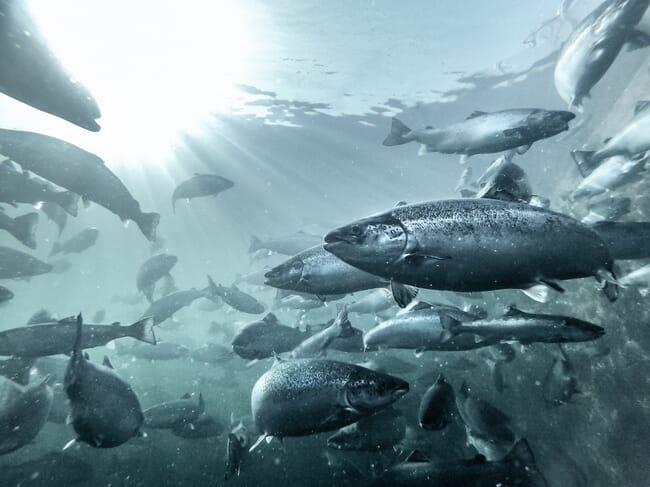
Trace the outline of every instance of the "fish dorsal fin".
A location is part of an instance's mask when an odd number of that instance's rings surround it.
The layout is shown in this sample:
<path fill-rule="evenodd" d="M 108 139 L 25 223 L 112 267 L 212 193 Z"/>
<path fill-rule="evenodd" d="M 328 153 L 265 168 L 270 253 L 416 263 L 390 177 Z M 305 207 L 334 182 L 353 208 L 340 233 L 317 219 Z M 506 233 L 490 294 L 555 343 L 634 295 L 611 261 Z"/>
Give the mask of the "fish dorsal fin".
<path fill-rule="evenodd" d="M 189 399 L 191 398 L 191 394 L 190 393 L 186 393 L 181 396 L 181 399 Z"/>
<path fill-rule="evenodd" d="M 110 360 L 108 356 L 105 355 L 102 362 L 102 365 L 111 369 L 114 369 L 114 367 Z"/>
<path fill-rule="evenodd" d="M 635 106 L 634 110 L 634 114 L 635 116 L 645 111 L 649 108 L 650 108 L 650 101 L 646 100 L 642 101 L 639 101 Z"/>
<path fill-rule="evenodd" d="M 279 323 L 277 318 L 275 314 L 271 312 L 270 311 L 262 320 L 263 322 L 270 325 L 275 325 Z"/>
<path fill-rule="evenodd" d="M 430 461 L 428 457 L 421 451 L 416 449 L 411 452 L 407 457 L 405 461 L 411 463 L 429 463 Z"/>
<path fill-rule="evenodd" d="M 67 324 L 76 323 L 77 321 L 77 316 L 69 316 L 57 321 L 60 324 Z"/>
<path fill-rule="evenodd" d="M 525 316 L 528 314 L 527 313 L 521 310 L 514 305 L 512 304 L 507 306 L 504 312 L 504 316 Z"/>
<path fill-rule="evenodd" d="M 472 119 L 477 117 L 482 116 L 487 114 L 487 112 L 483 111 L 475 110 L 477 111 L 473 111 L 466 119 L 467 120 Z"/>
<path fill-rule="evenodd" d="M 506 456 L 505 456 L 504 460 L 509 461 L 521 461 L 524 465 L 529 466 L 535 466 L 535 459 L 532 451 L 526 439 L 522 439 L 517 442 Z"/>

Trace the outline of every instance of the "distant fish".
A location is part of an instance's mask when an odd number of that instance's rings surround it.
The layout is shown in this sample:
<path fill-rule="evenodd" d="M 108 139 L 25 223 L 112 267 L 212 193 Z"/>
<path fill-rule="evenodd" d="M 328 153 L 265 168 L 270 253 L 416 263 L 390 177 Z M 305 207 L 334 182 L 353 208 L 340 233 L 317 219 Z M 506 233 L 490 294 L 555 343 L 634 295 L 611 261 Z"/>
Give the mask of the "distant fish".
<path fill-rule="evenodd" d="M 266 241 L 262 241 L 255 236 L 251 237 L 248 253 L 251 254 L 261 250 L 265 250 L 284 255 L 292 256 L 306 249 L 322 243 L 322 237 L 299 231 L 297 233 L 283 237 L 273 238 Z"/>
<path fill-rule="evenodd" d="M 176 426 L 170 430 L 172 434 L 178 437 L 188 439 L 196 439 L 216 437 L 222 434 L 224 430 L 224 425 L 212 416 L 204 412 L 198 416 L 195 420 Z"/>
<path fill-rule="evenodd" d="M 209 276 L 208 276 L 210 293 L 214 296 L 218 296 L 224 302 L 233 308 L 241 312 L 251 314 L 259 314 L 265 311 L 265 306 L 252 296 L 242 291 L 234 284 L 229 287 L 215 284 Z"/>
<path fill-rule="evenodd" d="M 150 407 L 144 410 L 144 426 L 159 429 L 169 429 L 181 427 L 194 421 L 205 411 L 205 404 L 201 393 L 195 399 L 188 393 L 183 395 L 180 399 L 164 402 Z"/>
<path fill-rule="evenodd" d="M 81 314 L 77 318 L 77 331 L 72 354 L 65 374 L 64 387 L 70 403 L 70 421 L 78 437 L 72 442 L 81 441 L 97 448 L 110 448 L 118 446 L 140 433 L 144 418 L 138 398 L 128 383 L 117 375 L 108 361 L 104 361 L 105 365 L 98 365 L 91 362 L 84 356 L 82 348 L 83 338 L 83 325 Z"/>
<path fill-rule="evenodd" d="M 622 0 L 612 1 L 606 0 L 581 21 L 568 38 L 559 54 L 554 73 L 555 86 L 560 96 L 568 105 L 570 109 L 574 107 L 580 109 L 584 98 L 589 97 L 591 89 L 597 84 L 610 67 L 626 43 L 636 47 L 648 45 L 650 38 L 647 34 L 635 29 L 650 4 L 649 0 Z"/>
<path fill-rule="evenodd" d="M 240 474 L 242 462 L 247 453 L 247 449 L 249 441 L 247 430 L 241 421 L 231 430 L 228 436 L 226 451 L 227 449 L 226 469 L 224 475 L 224 480 L 227 480 L 233 476 Z"/>
<path fill-rule="evenodd" d="M 428 430 L 440 430 L 446 427 L 457 413 L 455 403 L 455 395 L 452 386 L 447 382 L 442 374 L 440 374 L 434 384 L 429 387 L 425 392 L 421 400 L 418 412 L 418 418 L 421 428 Z"/>
<path fill-rule="evenodd" d="M 45 381 L 33 386 L 22 387 L 5 378 L 0 378 L 0 455 L 14 451 L 32 442 L 44 425 L 50 412 L 53 396 L 52 390 Z"/>
<path fill-rule="evenodd" d="M 132 346 L 128 347 L 123 345 L 119 342 L 115 342 L 116 348 L 116 353 L 121 356 L 129 356 L 133 358 L 152 361 L 159 361 L 174 360 L 187 357 L 191 352 L 187 347 L 172 342 L 164 341 L 156 343 L 156 346 L 141 346 L 136 343 Z"/>
<path fill-rule="evenodd" d="M 3 466 L 3 481 L 8 486 L 29 485 L 35 487 L 42 485 L 49 487 L 70 487 L 89 482 L 93 475 L 93 470 L 90 464 L 67 452 L 51 452 L 42 456 L 15 464 L 10 464 Z M 39 474 L 34 482 L 30 481 L 26 483 L 26 479 L 30 479 L 35 473 Z M 45 479 L 46 484 L 39 483 L 38 479 Z"/>
<path fill-rule="evenodd" d="M 559 354 L 553 360 L 553 364 L 547 373 L 543 381 L 543 397 L 547 403 L 558 406 L 569 403 L 573 400 L 573 396 L 581 393 L 578 387 L 573 367 L 562 347 L 559 347 Z"/>
<path fill-rule="evenodd" d="M 95 245 L 96 242 L 99 235 L 99 230 L 95 228 L 88 228 L 81 231 L 70 239 L 63 243 L 55 242 L 50 253 L 50 257 L 62 253 L 65 255 L 72 253 L 80 253 Z"/>
<path fill-rule="evenodd" d="M 354 334 L 354 330 L 348 318 L 347 310 L 344 308 L 339 312 L 337 317 L 331 325 L 307 338 L 292 350 L 290 354 L 291 358 L 308 358 L 321 356 L 336 338 L 349 338 Z"/>
<path fill-rule="evenodd" d="M 172 204 L 174 212 L 177 199 L 184 199 L 189 200 L 193 198 L 209 196 L 215 196 L 224 191 L 233 187 L 235 183 L 225 178 L 220 176 L 209 174 L 201 174 L 195 173 L 193 177 L 179 184 L 175 189 L 172 196 Z"/>
<path fill-rule="evenodd" d="M 158 213 L 142 213 L 139 204 L 120 180 L 105 164 L 101 158 L 70 143 L 45 135 L 29 132 L 0 129 L 0 154 L 4 155 L 19 164 L 25 169 L 34 173 L 57 185 L 76 193 L 86 200 L 94 202 L 107 209 L 124 221 L 131 220 L 135 222 L 147 239 L 154 242 L 160 217 Z"/>
<path fill-rule="evenodd" d="M 533 195 L 531 187 L 527 176 L 525 172 L 521 167 L 502 156 L 494 162 L 477 182 L 481 187 L 477 192 L 475 197 L 529 203 Z"/>
<path fill-rule="evenodd" d="M 54 268 L 50 264 L 43 262 L 36 258 L 23 252 L 7 247 L 0 246 L 0 279 L 17 279 L 28 278 L 50 272 Z"/>
<path fill-rule="evenodd" d="M 153 256 L 146 260 L 139 268 L 136 278 L 136 285 L 138 290 L 144 294 L 150 303 L 153 301 L 153 294 L 157 281 L 164 278 L 174 280 L 169 273 L 179 260 L 176 256 L 165 253 L 161 253 Z"/>
<path fill-rule="evenodd" d="M 617 155 L 608 158 L 595 168 L 589 168 L 585 169 L 578 166 L 584 178 L 572 193 L 572 198 L 588 198 L 617 189 L 624 185 L 639 181 L 641 173 L 645 171 L 647 159 L 645 157 L 633 158 L 621 155 Z M 574 158 L 579 162 L 580 156 L 574 152 Z"/>
<path fill-rule="evenodd" d="M 47 201 L 42 203 L 40 210 L 45 213 L 49 220 L 53 222 L 57 225 L 60 237 L 67 224 L 67 212 L 61 208 L 58 204 Z"/>
<path fill-rule="evenodd" d="M 173 316 L 176 312 L 185 307 L 190 305 L 195 301 L 201 298 L 212 298 L 214 295 L 213 289 L 210 284 L 202 289 L 194 289 L 179 291 L 164 296 L 153 302 L 143 314 L 142 317 L 151 316 L 153 317 L 156 325 L 160 324 Z"/>
<path fill-rule="evenodd" d="M 269 313 L 261 320 L 250 323 L 240 330 L 233 339 L 232 344 L 233 351 L 242 358 L 253 360 L 271 357 L 275 354 L 278 354 L 291 351 L 310 336 L 311 332 L 303 332 L 298 329 L 281 324 L 273 313 Z"/>
<path fill-rule="evenodd" d="M 99 131 L 100 127 L 96 121 L 101 116 L 99 108 L 91 93 L 65 69 L 50 49 L 48 41 L 42 34 L 31 15 L 28 2 L 21 0 L 0 3 L 0 91 L 9 96 L 33 107 L 61 118 L 93 132 Z"/>
<path fill-rule="evenodd" d="M 38 213 L 34 212 L 29 213 L 13 218 L 7 215 L 4 211 L 0 210 L 0 230 L 4 230 L 11 234 L 16 239 L 31 249 L 35 249 L 37 245 L 36 238 L 36 233 L 38 221 Z"/>
<path fill-rule="evenodd" d="M 413 130 L 396 118 L 393 119 L 390 133 L 383 142 L 384 146 L 402 145 L 412 141 L 422 144 L 424 152 L 438 152 L 448 154 L 461 154 L 461 163 L 464 163 L 466 158 L 473 155 L 510 151 L 514 151 L 521 154 L 527 151 L 534 142 L 556 135 L 569 129 L 568 123 L 576 116 L 566 111 L 552 111 L 541 109 L 529 109 L 512 109 L 493 112 L 475 111 L 464 120 L 444 128 L 435 128 L 428 126 L 422 129 Z"/>
<path fill-rule="evenodd" d="M 27 357 L 40 357 L 50 355 L 71 353 L 76 333 L 76 323 L 73 316 L 53 323 L 43 323 L 3 330 L 0 334 L 0 355 L 7 355 Z M 113 340 L 126 337 L 130 337 L 154 345 L 156 344 L 152 318 L 147 318 L 126 326 L 121 326 L 117 323 L 112 325 L 96 325 L 88 324 L 84 325 L 84 335 L 81 343 L 84 348 L 92 348 L 102 346 Z"/>

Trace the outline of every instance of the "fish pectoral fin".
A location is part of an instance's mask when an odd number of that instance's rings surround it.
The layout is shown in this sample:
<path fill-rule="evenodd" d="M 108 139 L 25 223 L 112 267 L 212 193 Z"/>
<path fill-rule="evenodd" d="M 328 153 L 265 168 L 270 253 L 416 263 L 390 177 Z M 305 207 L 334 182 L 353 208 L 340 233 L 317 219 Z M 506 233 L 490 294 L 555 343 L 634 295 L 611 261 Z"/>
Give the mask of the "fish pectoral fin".
<path fill-rule="evenodd" d="M 440 261 L 451 259 L 451 257 L 445 256 L 439 256 L 427 254 L 409 253 L 403 255 L 402 260 L 406 263 L 410 265 L 421 265 L 427 262 L 431 262 Z"/>
<path fill-rule="evenodd" d="M 629 33 L 628 38 L 626 43 L 626 47 L 628 52 L 650 46 L 650 34 L 637 29 L 634 29 Z"/>
<path fill-rule="evenodd" d="M 270 436 L 265 433 L 261 435 L 257 438 L 257 439 L 249 449 L 249 452 L 251 452 L 257 448 L 262 442 L 266 441 L 268 445 L 273 438 L 273 436 Z"/>
<path fill-rule="evenodd" d="M 105 355 L 102 362 L 102 365 L 111 369 L 114 369 L 114 367 L 110 359 L 107 355 Z"/>
<path fill-rule="evenodd" d="M 538 302 L 545 303 L 548 301 L 549 295 L 548 289 L 549 289 L 548 285 L 541 283 L 537 283 L 525 289 L 520 289 L 524 294 L 530 298 Z"/>
<path fill-rule="evenodd" d="M 487 112 L 482 111 L 478 110 L 474 110 L 466 119 L 466 120 L 470 120 L 470 119 L 485 115 L 487 115 Z"/>
<path fill-rule="evenodd" d="M 62 451 L 65 451 L 76 444 L 79 441 L 78 438 L 75 438 L 69 441 L 63 446 Z"/>

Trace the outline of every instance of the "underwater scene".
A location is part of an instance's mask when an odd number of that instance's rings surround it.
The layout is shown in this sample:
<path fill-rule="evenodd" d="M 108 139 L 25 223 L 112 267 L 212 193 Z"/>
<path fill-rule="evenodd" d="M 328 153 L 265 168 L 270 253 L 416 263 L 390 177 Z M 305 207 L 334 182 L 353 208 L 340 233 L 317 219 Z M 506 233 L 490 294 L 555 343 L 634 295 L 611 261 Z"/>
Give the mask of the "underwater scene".
<path fill-rule="evenodd" d="M 514 0 L 200 1 L 0 0 L 0 487 L 214 487 L 219 486 L 650 487 L 650 160 L 650 0 Z"/>

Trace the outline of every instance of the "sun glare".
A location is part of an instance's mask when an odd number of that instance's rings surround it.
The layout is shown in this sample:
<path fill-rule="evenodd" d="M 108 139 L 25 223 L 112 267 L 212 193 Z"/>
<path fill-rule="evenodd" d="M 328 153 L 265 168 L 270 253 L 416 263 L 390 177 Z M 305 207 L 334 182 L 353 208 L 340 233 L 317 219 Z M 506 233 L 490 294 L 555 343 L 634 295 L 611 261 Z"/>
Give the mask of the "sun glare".
<path fill-rule="evenodd" d="M 116 0 L 109 2 L 94 0 L 29 0 L 29 6 L 41 30 L 59 58 L 93 93 L 102 111 L 99 149 L 104 156 L 109 151 L 113 162 L 128 164 L 137 159 L 146 164 L 163 164 L 180 135 L 200 128 L 202 123 L 212 112 L 228 112 L 236 92 L 234 84 L 246 81 L 254 42 L 252 21 L 242 2 L 221 0 L 172 2 L 156 0 Z"/>

